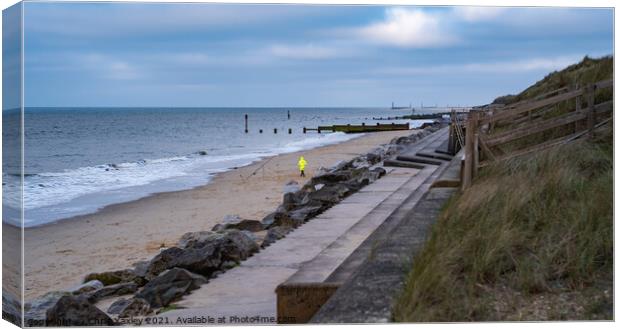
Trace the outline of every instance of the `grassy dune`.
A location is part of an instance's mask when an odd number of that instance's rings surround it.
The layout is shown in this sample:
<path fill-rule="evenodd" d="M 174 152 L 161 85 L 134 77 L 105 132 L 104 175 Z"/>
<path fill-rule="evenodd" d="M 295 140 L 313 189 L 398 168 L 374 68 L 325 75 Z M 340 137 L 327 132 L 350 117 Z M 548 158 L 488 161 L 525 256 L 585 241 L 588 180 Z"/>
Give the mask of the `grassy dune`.
<path fill-rule="evenodd" d="M 395 321 L 415 322 L 422 321 L 551 320 L 578 319 L 613 319 L 613 132 L 610 124 L 598 129 L 595 139 L 584 140 L 498 163 L 482 169 L 470 189 L 452 198 L 435 225 L 424 249 L 417 255 L 403 291 L 396 304 L 393 315 Z M 564 71 L 554 73 L 524 92 L 531 97 L 557 88 L 556 82 L 563 75 L 569 76 L 577 71 L 574 65 Z M 610 70 L 609 59 L 593 60 L 585 58 L 584 62 L 597 61 L 598 65 L 581 66 L 601 77 L 603 70 Z"/>

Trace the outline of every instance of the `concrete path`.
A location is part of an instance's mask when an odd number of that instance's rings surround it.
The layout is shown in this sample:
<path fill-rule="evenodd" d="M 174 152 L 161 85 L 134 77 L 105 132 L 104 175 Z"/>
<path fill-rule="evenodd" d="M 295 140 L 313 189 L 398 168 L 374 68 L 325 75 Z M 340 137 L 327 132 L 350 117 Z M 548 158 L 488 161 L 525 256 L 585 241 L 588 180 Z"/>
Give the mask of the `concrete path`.
<path fill-rule="evenodd" d="M 387 168 L 387 175 L 364 188 L 295 230 L 280 240 L 246 260 L 237 267 L 227 271 L 176 303 L 181 309 L 172 310 L 159 315 L 168 318 L 169 325 L 180 325 L 177 319 L 190 319 L 197 317 L 226 318 L 226 324 L 262 324 L 276 323 L 276 287 L 294 275 L 309 275 L 311 279 L 327 277 L 391 214 L 433 173 L 436 166 L 430 166 L 422 170 L 407 168 Z M 411 151 L 421 150 L 437 143 L 444 138 L 446 131 L 442 129 L 417 143 Z M 302 267 L 316 269 L 305 273 L 296 273 Z M 314 261 L 322 266 L 302 266 Z M 264 318 L 258 321 L 256 317 Z"/>

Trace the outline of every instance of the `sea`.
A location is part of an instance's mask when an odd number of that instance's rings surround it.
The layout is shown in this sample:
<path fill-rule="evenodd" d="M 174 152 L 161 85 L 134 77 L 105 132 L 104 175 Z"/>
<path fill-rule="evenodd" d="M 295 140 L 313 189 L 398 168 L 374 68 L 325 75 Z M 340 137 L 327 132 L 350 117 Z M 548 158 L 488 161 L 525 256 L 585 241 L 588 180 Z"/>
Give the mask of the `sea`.
<path fill-rule="evenodd" d="M 314 128 L 320 125 L 344 124 L 409 123 L 412 129 L 431 120 L 402 120 L 376 121 L 374 117 L 402 116 L 411 113 L 411 109 L 367 108 L 25 108 L 24 113 L 24 173 L 23 192 L 24 226 L 29 227 L 47 224 L 63 219 L 95 212 L 108 205 L 135 200 L 155 193 L 189 189 L 206 184 L 217 174 L 275 155 L 305 150 L 358 138 L 360 134 L 303 132 L 303 127 Z M 16 225 L 20 224 L 20 177 L 19 154 L 9 152 L 5 146 L 3 165 L 3 221 Z M 15 111 L 3 111 L 3 138 L 6 146 L 19 137 L 19 113 Z M 443 112 L 447 109 L 425 109 L 416 113 Z M 248 115 L 248 133 L 245 133 L 245 116 Z"/>

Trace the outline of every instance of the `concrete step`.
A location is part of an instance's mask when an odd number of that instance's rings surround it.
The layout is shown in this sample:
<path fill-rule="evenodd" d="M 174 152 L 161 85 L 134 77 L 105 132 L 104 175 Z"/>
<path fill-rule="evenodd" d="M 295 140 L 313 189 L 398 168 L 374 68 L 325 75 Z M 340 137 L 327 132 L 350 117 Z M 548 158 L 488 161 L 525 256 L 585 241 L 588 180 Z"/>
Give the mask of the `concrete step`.
<path fill-rule="evenodd" d="M 320 253 L 312 260 L 303 264 L 299 270 L 276 288 L 278 316 L 279 319 L 295 319 L 294 323 L 306 323 L 337 289 L 342 283 L 346 281 L 363 261 L 367 258 L 372 245 L 367 241 L 371 235 L 401 208 L 406 207 L 410 197 L 420 186 L 438 167 L 427 167 L 402 184 L 402 177 L 400 180 L 401 186 L 382 202 Z M 361 244 L 366 244 L 362 249 Z"/>
<path fill-rule="evenodd" d="M 306 323 L 343 283 L 347 281 L 365 260 L 371 255 L 375 242 L 383 239 L 391 230 L 415 205 L 430 186 L 429 179 L 439 170 L 446 166 L 422 166 L 408 161 L 386 160 L 384 166 L 395 164 L 405 167 L 422 167 L 419 172 L 396 190 L 388 197 L 342 235 L 309 262 L 304 263 L 300 269 L 277 288 L 278 309 L 277 318 L 286 320 L 280 323 Z M 439 131 L 425 139 L 408 150 L 408 154 L 425 149 L 432 148 L 437 144 L 437 140 L 446 137 L 444 131 Z M 428 159 L 423 159 L 444 165 L 444 162 Z"/>
<path fill-rule="evenodd" d="M 385 160 L 382 164 L 386 167 L 394 167 L 409 168 L 420 169 L 424 169 L 425 167 L 424 165 L 411 162 L 407 161 L 391 160 Z"/>
<path fill-rule="evenodd" d="M 443 162 L 440 160 L 432 159 L 423 157 L 413 156 L 408 156 L 404 155 L 402 156 L 398 156 L 397 155 L 396 160 L 400 161 L 404 161 L 418 163 L 433 165 L 440 166 Z"/>
<path fill-rule="evenodd" d="M 416 155 L 421 157 L 425 157 L 434 159 L 438 159 L 446 161 L 448 161 L 452 160 L 453 157 L 449 155 L 442 154 L 434 152 L 433 153 L 421 152 L 417 152 Z"/>
<path fill-rule="evenodd" d="M 415 255 L 425 243 L 430 228 L 440 212 L 443 205 L 457 189 L 453 187 L 433 188 L 433 183 L 439 179 L 451 179 L 459 170 L 460 160 L 456 158 L 450 162 L 446 162 L 438 167 L 429 167 L 425 170 L 435 169 L 432 173 L 403 204 L 407 206 L 400 208 L 383 223 L 362 245 L 356 252 L 365 248 L 363 260 L 353 273 L 340 286 L 313 317 L 309 323 L 382 323 L 390 321 L 392 306 L 402 286 Z"/>
<path fill-rule="evenodd" d="M 169 319 L 190 318 L 194 316 L 231 317 L 258 316 L 276 319 L 277 310 L 277 299 L 275 293 L 277 286 L 292 276 L 307 262 L 314 258 L 371 212 L 380 204 L 418 173 L 418 170 L 409 168 L 386 168 L 388 172 L 385 176 L 342 201 L 288 234 L 284 239 L 277 241 L 241 263 L 239 266 L 225 272 L 185 297 L 175 304 L 182 308 L 164 313 Z M 326 270 L 327 276 L 334 268 Z"/>

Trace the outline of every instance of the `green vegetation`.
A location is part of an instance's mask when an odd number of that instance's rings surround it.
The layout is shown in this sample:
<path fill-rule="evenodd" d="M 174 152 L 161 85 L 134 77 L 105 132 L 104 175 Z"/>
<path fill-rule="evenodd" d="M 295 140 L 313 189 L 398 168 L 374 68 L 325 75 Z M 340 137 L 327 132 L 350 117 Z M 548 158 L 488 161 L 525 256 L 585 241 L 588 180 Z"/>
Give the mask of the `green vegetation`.
<path fill-rule="evenodd" d="M 500 162 L 481 169 L 471 188 L 451 199 L 434 226 L 426 245 L 416 257 L 402 293 L 395 306 L 393 316 L 395 321 L 417 322 L 424 321 L 548 320 L 581 319 L 613 319 L 613 129 L 610 123 L 598 129 L 593 139 L 582 139 L 572 143 Z M 567 81 L 587 83 L 611 77 L 611 57 L 595 60 L 587 58 L 561 72 L 555 72 L 517 96 L 516 101 L 535 96 L 560 88 Z"/>
<path fill-rule="evenodd" d="M 566 87 L 573 89 L 590 83 L 613 78 L 613 56 L 607 56 L 597 59 L 593 59 L 586 56 L 582 61 L 576 64 L 569 66 L 561 71 L 555 71 L 549 74 L 544 78 L 526 89 L 517 95 L 507 95 L 496 98 L 493 102 L 495 104 L 510 104 L 531 98 Z"/>

